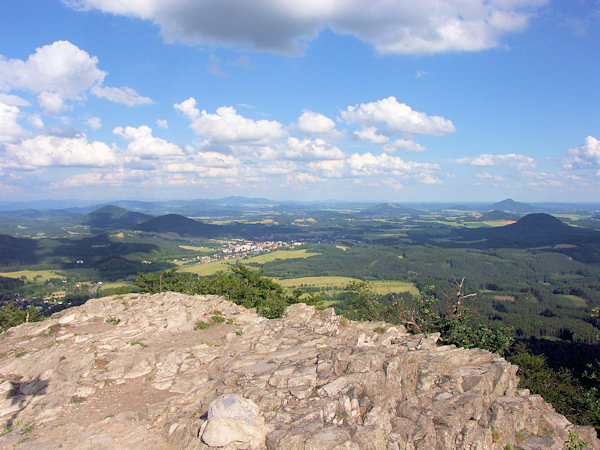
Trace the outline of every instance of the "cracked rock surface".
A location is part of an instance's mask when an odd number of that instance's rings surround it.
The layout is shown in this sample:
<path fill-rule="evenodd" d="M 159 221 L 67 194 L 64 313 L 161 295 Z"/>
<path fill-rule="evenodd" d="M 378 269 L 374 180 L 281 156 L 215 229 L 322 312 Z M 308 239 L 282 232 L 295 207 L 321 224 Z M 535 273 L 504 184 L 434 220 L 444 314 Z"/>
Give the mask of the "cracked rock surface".
<path fill-rule="evenodd" d="M 587 441 L 589 448 L 600 449 L 594 429 L 574 426 L 540 397 L 518 389 L 517 367 L 488 351 L 436 345 L 438 335 L 409 335 L 403 327 L 393 327 L 380 322 L 346 322 L 329 309 L 322 312 L 303 304 L 291 305 L 284 319 L 269 320 L 219 297 L 163 293 L 152 295 L 132 294 L 89 300 L 86 304 L 57 313 L 43 322 L 23 324 L 0 335 L 0 404 L 1 448 L 209 448 L 202 435 L 207 429 L 209 405 L 222 395 L 233 394 L 256 406 L 251 424 L 238 418 L 220 418 L 226 432 L 211 424 L 205 440 L 229 448 L 322 449 L 504 449 L 507 444 L 524 449 L 562 449 L 571 431 Z M 253 436 L 245 441 L 218 441 L 223 433 L 228 436 Z M 198 322 L 211 323 L 208 328 L 194 329 Z"/>

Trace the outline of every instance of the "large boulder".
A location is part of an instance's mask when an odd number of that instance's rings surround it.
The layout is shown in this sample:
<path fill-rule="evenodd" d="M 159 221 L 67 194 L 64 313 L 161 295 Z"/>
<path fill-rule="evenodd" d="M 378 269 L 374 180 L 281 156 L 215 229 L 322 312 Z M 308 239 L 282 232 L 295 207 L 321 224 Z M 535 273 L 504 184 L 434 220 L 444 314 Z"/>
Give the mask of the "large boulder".
<path fill-rule="evenodd" d="M 264 427 L 264 419 L 260 414 L 260 409 L 254 402 L 237 394 L 228 394 L 217 397 L 210 405 L 208 411 L 208 421 L 201 436 L 203 441 L 210 446 L 223 447 L 232 443 L 246 444 L 253 448 L 258 448 L 264 446 L 266 431 Z"/>

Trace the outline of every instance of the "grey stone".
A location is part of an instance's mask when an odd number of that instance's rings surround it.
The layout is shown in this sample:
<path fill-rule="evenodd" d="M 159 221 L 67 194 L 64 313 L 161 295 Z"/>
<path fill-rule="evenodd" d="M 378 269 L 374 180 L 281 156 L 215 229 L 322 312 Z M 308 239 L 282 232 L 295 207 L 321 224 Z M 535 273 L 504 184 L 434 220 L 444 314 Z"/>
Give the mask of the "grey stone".
<path fill-rule="evenodd" d="M 321 312 L 303 304 L 292 305 L 283 319 L 269 320 L 216 296 L 191 296 L 173 293 L 96 298 L 83 305 L 59 313 L 42 322 L 24 324 L 3 333 L 0 343 L 0 415 L 0 427 L 11 430 L 0 436 L 0 448 L 176 448 L 205 449 L 210 445 L 224 448 L 323 449 L 501 449 L 508 445 L 525 448 L 562 448 L 572 431 L 588 442 L 589 449 L 600 449 L 594 428 L 573 426 L 540 397 L 518 389 L 517 367 L 486 351 L 437 345 L 438 335 L 408 335 L 403 327 L 391 327 L 384 323 L 352 322 L 343 327 L 332 309 Z M 236 322 L 194 332 L 194 322 L 211 316 L 216 309 Z M 118 326 L 104 322 L 108 316 L 120 319 Z M 381 336 L 373 331 L 379 325 L 388 328 Z"/>
<path fill-rule="evenodd" d="M 260 408 L 251 400 L 245 398 L 238 394 L 230 394 L 226 395 L 223 395 L 211 402 L 208 411 L 208 421 L 210 422 L 212 419 L 225 417 L 230 418 L 256 426 L 255 420 L 260 416 Z"/>

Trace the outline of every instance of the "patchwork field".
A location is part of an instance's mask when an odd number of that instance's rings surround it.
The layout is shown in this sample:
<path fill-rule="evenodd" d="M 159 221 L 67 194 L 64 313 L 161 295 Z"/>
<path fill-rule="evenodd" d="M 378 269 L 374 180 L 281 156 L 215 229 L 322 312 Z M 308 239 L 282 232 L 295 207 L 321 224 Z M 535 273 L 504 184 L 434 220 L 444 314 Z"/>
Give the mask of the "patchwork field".
<path fill-rule="evenodd" d="M 250 263 L 255 263 L 262 264 L 273 261 L 278 260 L 295 259 L 299 258 L 304 259 L 321 254 L 319 253 L 308 252 L 305 248 L 300 250 L 279 250 L 263 254 L 248 258 L 245 262 Z"/>
<path fill-rule="evenodd" d="M 135 286 L 135 283 L 131 282 L 123 281 L 118 281 L 114 282 L 106 282 L 102 284 L 102 288 L 105 289 L 112 289 L 124 287 L 131 287 Z"/>
<path fill-rule="evenodd" d="M 587 305 L 587 300 L 579 296 L 573 295 L 565 295 L 565 297 L 566 297 L 572 301 L 574 305 L 584 307 L 588 306 Z"/>
<path fill-rule="evenodd" d="M 187 250 L 199 252 L 209 252 L 212 250 L 209 248 L 205 247 L 193 246 L 183 245 L 179 245 L 179 247 L 185 250 Z"/>
<path fill-rule="evenodd" d="M 201 264 L 201 263 L 196 264 L 184 265 L 179 268 L 179 272 L 185 272 L 194 273 L 200 276 L 206 276 L 213 275 L 220 271 L 224 271 L 228 270 L 230 264 L 235 264 L 236 261 L 241 260 L 241 258 L 231 258 L 233 259 L 224 260 L 213 262 Z"/>
<path fill-rule="evenodd" d="M 207 276 L 212 275 L 219 271 L 228 271 L 229 265 L 234 264 L 238 261 L 248 264 L 250 263 L 263 264 L 277 260 L 296 259 L 300 258 L 303 259 L 320 254 L 308 252 L 305 248 L 301 250 L 279 250 L 247 258 L 235 258 L 202 264 L 183 265 L 179 270 L 183 272 L 188 272 L 197 274 L 201 276 Z"/>
<path fill-rule="evenodd" d="M 8 277 L 13 278 L 21 278 L 22 276 L 26 277 L 28 281 L 33 282 L 33 281 L 41 283 L 45 282 L 53 278 L 62 278 L 66 276 L 63 272 L 52 270 L 20 270 L 22 271 L 6 272 L 0 272 L 0 276 Z"/>
<path fill-rule="evenodd" d="M 320 288 L 324 290 L 343 290 L 346 285 L 351 282 L 359 282 L 359 279 L 349 277 L 333 276 L 322 276 L 318 277 L 306 277 L 291 279 L 277 280 L 283 287 L 291 289 L 296 288 Z M 411 282 L 393 281 L 382 281 L 378 280 L 370 282 L 375 291 L 379 294 L 384 294 L 404 292 L 408 292 L 416 296 L 420 292 Z"/>

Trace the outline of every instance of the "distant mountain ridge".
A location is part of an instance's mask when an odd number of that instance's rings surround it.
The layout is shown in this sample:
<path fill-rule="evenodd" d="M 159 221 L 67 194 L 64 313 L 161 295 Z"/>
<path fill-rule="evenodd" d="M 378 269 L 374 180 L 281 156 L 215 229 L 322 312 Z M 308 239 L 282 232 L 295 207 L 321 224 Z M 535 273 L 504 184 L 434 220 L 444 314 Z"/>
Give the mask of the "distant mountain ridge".
<path fill-rule="evenodd" d="M 215 237 L 222 231 L 222 227 L 218 225 L 207 224 L 199 221 L 188 218 L 178 214 L 168 214 L 155 217 L 136 226 L 137 230 L 148 232 L 167 233 L 171 232 L 176 233 L 182 236 L 209 237 Z"/>
<path fill-rule="evenodd" d="M 104 229 L 131 229 L 142 223 L 147 221 L 154 217 L 150 215 L 131 211 L 127 209 L 112 205 L 107 205 L 96 210 L 84 216 L 81 220 L 83 224 L 88 225 L 93 228 Z"/>
<path fill-rule="evenodd" d="M 0 234 L 0 265 L 4 265 L 35 264 L 38 259 L 36 253 L 38 245 L 38 241 L 33 239 L 23 238 L 18 238 L 4 234 Z"/>
<path fill-rule="evenodd" d="M 518 220 L 515 224 L 508 225 L 503 228 L 513 233 L 538 234 L 549 233 L 547 234 L 560 233 L 571 234 L 571 231 L 577 233 L 576 229 L 564 223 L 557 218 L 551 215 L 543 213 L 533 213 L 525 216 Z"/>
<path fill-rule="evenodd" d="M 477 219 L 480 221 L 496 221 L 500 220 L 507 221 L 518 221 L 521 217 L 520 215 L 503 211 L 493 210 L 482 214 L 483 215 Z"/>
<path fill-rule="evenodd" d="M 495 210 L 500 211 L 518 213 L 526 214 L 529 213 L 540 212 L 540 209 L 525 203 L 515 201 L 511 199 L 507 199 L 502 201 L 494 203 L 485 208 L 486 212 Z"/>
<path fill-rule="evenodd" d="M 487 239 L 490 243 L 503 246 L 531 247 L 553 245 L 564 243 L 574 243 L 585 242 L 595 236 L 600 237 L 600 233 L 587 229 L 571 227 L 553 216 L 543 213 L 532 213 L 521 218 L 516 222 L 509 225 L 498 227 L 472 229 L 463 231 L 463 235 L 470 239 Z"/>
<path fill-rule="evenodd" d="M 320 201 L 286 201 L 236 196 L 230 196 L 216 199 L 164 200 L 149 201 L 137 200 L 116 200 L 107 202 L 74 200 L 14 202 L 0 202 L 0 215 L 14 217 L 35 219 L 80 217 L 102 207 L 112 205 L 136 212 L 154 215 L 161 215 L 173 213 L 191 217 L 238 217 L 245 215 L 274 212 L 284 214 L 299 215 L 303 214 L 318 215 L 328 214 L 335 210 L 355 213 L 366 212 L 366 217 L 379 211 L 388 217 L 401 217 L 445 210 L 458 210 L 487 212 L 494 210 L 517 213 L 521 215 L 536 212 L 544 212 L 565 213 L 583 211 L 592 211 L 596 213 L 600 211 L 600 203 L 537 203 L 533 205 L 517 202 L 511 199 L 487 205 L 483 202 L 443 203 L 412 202 L 404 206 L 395 202 L 349 201 L 326 200 Z"/>
<path fill-rule="evenodd" d="M 365 209 L 355 214 L 356 215 L 368 217 L 397 217 L 412 216 L 416 215 L 423 214 L 423 212 L 416 209 L 411 208 L 395 203 L 383 203 L 375 206 L 371 208 Z"/>

